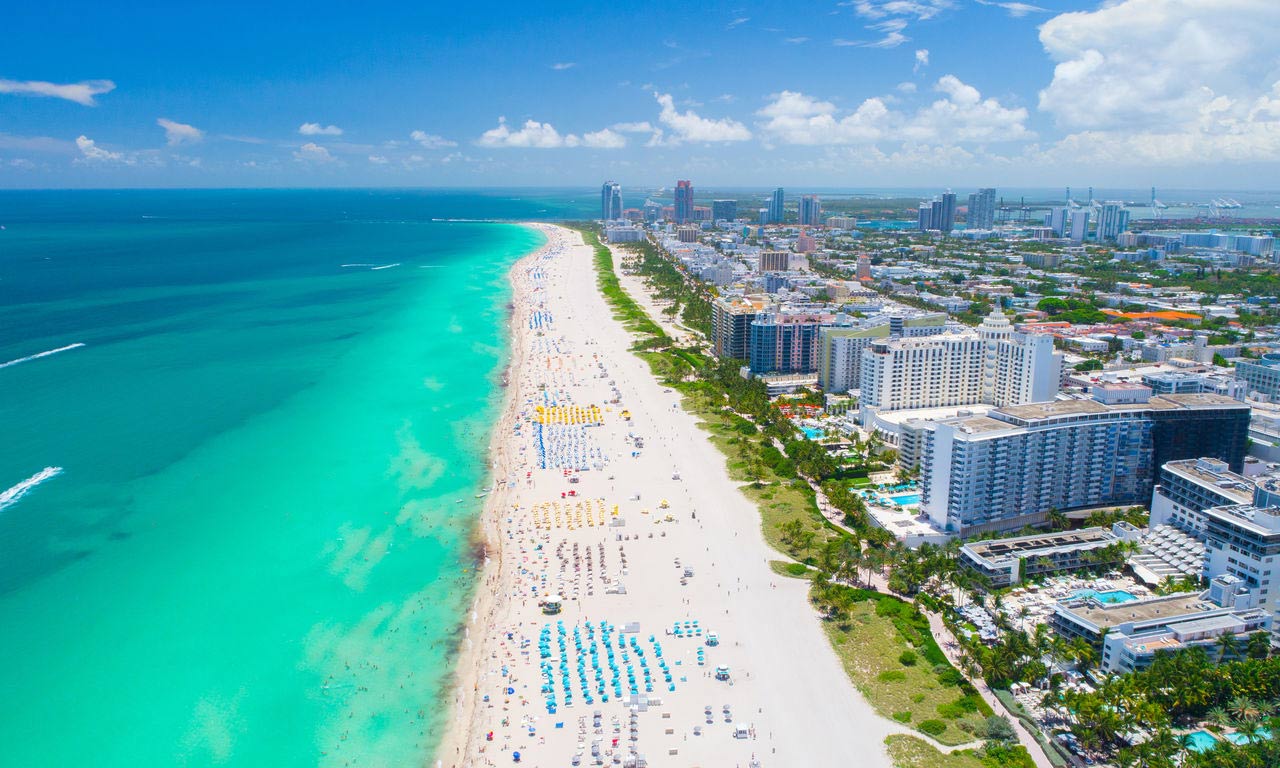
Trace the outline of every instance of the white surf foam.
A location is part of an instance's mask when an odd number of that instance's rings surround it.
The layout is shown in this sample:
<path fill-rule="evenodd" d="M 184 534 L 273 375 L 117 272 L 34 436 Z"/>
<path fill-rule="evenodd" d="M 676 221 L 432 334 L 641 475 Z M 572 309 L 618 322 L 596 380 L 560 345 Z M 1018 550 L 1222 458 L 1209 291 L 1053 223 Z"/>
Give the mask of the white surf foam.
<path fill-rule="evenodd" d="M 0 493 L 0 512 L 16 503 L 31 490 L 42 483 L 62 473 L 63 469 L 59 467 L 47 467 L 29 478 Z"/>
<path fill-rule="evenodd" d="M 0 364 L 0 369 L 13 366 L 70 350 L 86 346 L 84 343 L 75 343 L 58 348 L 41 352 L 36 354 L 16 359 L 6 362 Z"/>
<path fill-rule="evenodd" d="M 371 271 L 374 271 L 388 269 L 402 265 L 400 263 L 394 263 L 371 267 Z"/>

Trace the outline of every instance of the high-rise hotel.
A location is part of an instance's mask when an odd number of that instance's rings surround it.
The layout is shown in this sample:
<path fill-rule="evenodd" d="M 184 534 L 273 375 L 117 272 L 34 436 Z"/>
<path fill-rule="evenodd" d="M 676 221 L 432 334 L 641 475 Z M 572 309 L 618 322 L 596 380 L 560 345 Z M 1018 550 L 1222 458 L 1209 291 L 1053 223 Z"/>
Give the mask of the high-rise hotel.
<path fill-rule="evenodd" d="M 1008 319 L 996 309 L 974 332 L 948 333 L 917 338 L 906 337 L 878 340 L 863 351 L 860 369 L 860 402 L 863 424 L 869 424 L 875 413 L 913 409 L 926 409 L 983 404 L 999 406 L 1050 400 L 1058 393 L 1063 355 L 1055 350 L 1051 335 L 1015 333 Z"/>
<path fill-rule="evenodd" d="M 1158 468 L 1167 462 L 1204 456 L 1217 458 L 1240 469 L 1247 446 L 1250 406 L 1227 397 L 1209 394 L 1151 396 L 1149 389 L 1137 387 L 1128 397 L 1108 403 L 1080 398 L 995 408 L 984 416 L 962 416 L 924 424 L 921 437 L 922 508 L 937 528 L 966 537 L 991 530 L 1009 530 L 1044 522 L 1052 510 L 1064 511 L 1103 506 L 1146 504 L 1151 498 Z"/>

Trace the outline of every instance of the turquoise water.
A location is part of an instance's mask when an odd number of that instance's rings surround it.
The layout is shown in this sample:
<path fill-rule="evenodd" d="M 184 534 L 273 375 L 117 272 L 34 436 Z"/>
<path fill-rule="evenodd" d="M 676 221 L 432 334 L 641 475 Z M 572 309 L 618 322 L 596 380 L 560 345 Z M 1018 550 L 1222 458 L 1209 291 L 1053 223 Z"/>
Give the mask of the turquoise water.
<path fill-rule="evenodd" d="M 1073 597 L 1080 598 L 1085 598 L 1092 597 L 1105 604 L 1115 604 L 1124 603 L 1137 600 L 1136 596 L 1125 590 L 1119 590 L 1097 591 L 1090 589 L 1086 589 L 1075 592 Z"/>
<path fill-rule="evenodd" d="M 9 765 L 232 765 L 265 766 L 416 765 L 425 760 L 439 737 L 449 662 L 460 617 L 471 597 L 474 557 L 470 541 L 484 478 L 488 429 L 500 403 L 509 264 L 541 241 L 530 229 L 498 224 L 432 222 L 435 217 L 531 215 L 544 201 L 515 202 L 483 196 L 361 192 L 0 193 L 0 363 L 75 344 L 85 345 L 0 369 L 0 493 L 52 466 L 63 469 L 20 496 L 0 497 L 0 631 L 0 739 Z"/>
<path fill-rule="evenodd" d="M 819 440 L 824 436 L 824 432 L 820 429 L 815 427 L 800 427 L 801 430 L 809 440 Z"/>
<path fill-rule="evenodd" d="M 1217 745 L 1217 740 L 1210 734 L 1202 730 L 1198 730 L 1184 735 L 1184 742 L 1190 750 L 1197 752 L 1205 752 L 1213 749 Z"/>
<path fill-rule="evenodd" d="M 1225 735 L 1224 738 L 1236 745 L 1243 745 L 1251 743 L 1258 740 L 1263 740 L 1272 738 L 1271 731 L 1265 727 L 1259 729 L 1255 737 L 1251 737 L 1243 733 L 1235 732 Z"/>
<path fill-rule="evenodd" d="M 910 493 L 908 494 L 903 494 L 895 495 L 888 497 L 893 501 L 904 506 L 920 504 L 920 495 L 917 493 Z"/>

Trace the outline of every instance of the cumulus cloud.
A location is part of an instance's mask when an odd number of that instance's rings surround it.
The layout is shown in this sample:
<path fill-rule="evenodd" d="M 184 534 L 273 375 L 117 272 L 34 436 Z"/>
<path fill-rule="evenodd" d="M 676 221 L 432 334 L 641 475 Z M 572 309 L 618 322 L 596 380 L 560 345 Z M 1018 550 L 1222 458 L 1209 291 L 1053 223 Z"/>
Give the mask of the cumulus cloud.
<path fill-rule="evenodd" d="M 410 134 L 410 138 L 421 146 L 426 149 L 433 150 L 456 147 L 457 143 L 440 136 L 432 134 L 419 130 L 415 130 Z"/>
<path fill-rule="evenodd" d="M 380 165 L 385 165 L 389 163 L 389 161 L 385 156 L 377 155 L 369 155 L 368 160 L 371 164 Z"/>
<path fill-rule="evenodd" d="M 1040 41 L 1056 65 L 1052 81 L 1039 94 L 1039 106 L 1070 132 L 1058 145 L 1064 150 L 1088 153 L 1100 162 L 1189 163 L 1224 161 L 1280 160 L 1280 114 L 1271 106 L 1280 94 L 1280 68 L 1271 34 L 1280 24 L 1280 4 L 1255 0 L 1216 0 L 1211 4 L 1190 0 L 1119 0 L 1094 10 L 1060 14 L 1041 26 Z"/>
<path fill-rule="evenodd" d="M 749 129 L 741 123 L 728 118 L 716 119 L 703 118 L 691 110 L 681 112 L 676 109 L 671 95 L 654 92 L 654 96 L 661 108 L 659 121 L 666 131 L 665 136 L 657 132 L 650 143 L 676 144 L 685 142 L 708 143 L 732 142 L 749 140 L 752 135 Z"/>
<path fill-rule="evenodd" d="M 18 81 L 0 78 L 0 94 L 7 94 L 58 98 L 74 102 L 86 106 L 96 106 L 96 96 L 108 93 L 116 88 L 115 82 L 108 80 L 92 80 L 69 84 L 59 84 L 43 81 Z"/>
<path fill-rule="evenodd" d="M 303 123 L 298 129 L 298 133 L 305 136 L 315 136 L 319 135 L 330 136 L 339 136 L 343 134 L 343 130 L 335 125 L 322 126 L 320 123 Z"/>
<path fill-rule="evenodd" d="M 801 44 L 809 41 L 810 38 L 805 36 L 798 36 L 792 37 L 784 38 L 783 42 L 790 44 Z"/>
<path fill-rule="evenodd" d="M 321 163 L 326 163 L 330 162 L 334 159 L 328 149 L 313 142 L 309 142 L 304 144 L 297 150 L 292 153 L 295 159 L 302 162 Z"/>
<path fill-rule="evenodd" d="M 75 142 L 81 156 L 77 161 L 87 163 L 101 163 L 105 164 L 116 163 L 130 163 L 123 153 L 110 151 L 96 145 L 95 141 L 83 135 L 79 135 Z"/>
<path fill-rule="evenodd" d="M 913 112 L 892 109 L 883 96 L 865 99 L 853 112 L 841 114 L 834 104 L 799 92 L 785 91 L 775 96 L 757 115 L 763 119 L 759 126 L 768 141 L 779 144 L 802 145 L 839 145 L 874 144 L 882 141 L 906 139 L 919 143 L 939 143 L 943 144 L 1001 142 L 1026 139 L 1032 136 L 1025 124 L 1028 116 L 1026 109 L 1005 107 L 996 99 L 982 97 L 979 91 L 950 74 L 937 80 L 935 89 L 943 97 Z"/>
<path fill-rule="evenodd" d="M 545 149 L 583 147 L 602 149 L 614 149 L 626 146 L 626 138 L 619 133 L 608 128 L 586 133 L 581 136 L 573 134 L 562 134 L 549 123 L 528 120 L 519 128 L 513 131 L 507 123 L 505 117 L 500 117 L 498 126 L 483 133 L 476 143 L 481 146 L 500 148 L 530 148 Z"/>
<path fill-rule="evenodd" d="M 918 72 L 929 65 L 929 49 L 918 49 L 915 51 L 914 58 L 915 62 L 913 68 L 913 72 Z"/>
<path fill-rule="evenodd" d="M 562 71 L 567 70 L 576 66 L 576 62 L 559 62 L 551 64 L 551 69 L 558 71 Z"/>
<path fill-rule="evenodd" d="M 177 122 L 167 118 L 158 118 L 156 122 L 165 132 L 168 146 L 176 146 L 186 143 L 196 143 L 202 140 L 205 133 L 191 125 Z"/>
<path fill-rule="evenodd" d="M 746 23 L 750 21 L 750 17 L 737 17 L 728 23 L 727 29 L 732 29 Z"/>

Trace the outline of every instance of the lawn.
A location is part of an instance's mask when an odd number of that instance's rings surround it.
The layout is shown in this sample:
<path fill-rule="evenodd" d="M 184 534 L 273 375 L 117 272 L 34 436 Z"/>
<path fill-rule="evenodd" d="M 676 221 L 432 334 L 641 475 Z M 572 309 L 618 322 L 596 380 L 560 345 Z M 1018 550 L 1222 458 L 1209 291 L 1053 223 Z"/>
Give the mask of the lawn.
<path fill-rule="evenodd" d="M 967 749 L 951 753 L 943 753 L 925 741 L 913 736 L 896 734 L 889 736 L 886 740 L 888 751 L 895 765 L 899 768 L 987 768 L 979 756 Z"/>
<path fill-rule="evenodd" d="M 939 653 L 927 649 L 932 638 L 921 636 L 903 615 L 913 607 L 892 598 L 866 599 L 852 604 L 846 617 L 823 622 L 824 630 L 854 683 L 880 713 L 928 733 L 944 745 L 959 745 L 975 740 L 973 734 L 961 729 L 960 723 L 984 718 L 988 709 L 975 694 L 967 696 L 958 684 L 962 678 L 944 659 L 938 664 Z M 902 630 L 903 626 L 918 639 L 918 644 L 911 644 Z M 899 610 L 899 616 L 887 615 L 895 609 Z"/>

